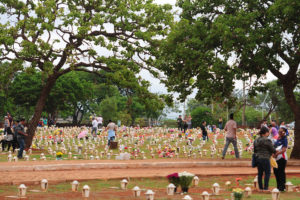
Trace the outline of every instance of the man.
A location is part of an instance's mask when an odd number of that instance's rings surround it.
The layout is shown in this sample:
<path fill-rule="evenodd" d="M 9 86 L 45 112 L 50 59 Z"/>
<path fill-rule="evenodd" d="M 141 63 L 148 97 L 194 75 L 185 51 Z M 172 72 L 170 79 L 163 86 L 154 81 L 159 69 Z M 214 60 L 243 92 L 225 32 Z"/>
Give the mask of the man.
<path fill-rule="evenodd" d="M 102 128 L 103 123 L 103 119 L 101 115 L 98 117 L 97 116 L 98 127 L 99 129 Z"/>
<path fill-rule="evenodd" d="M 113 122 L 111 121 L 113 120 L 109 120 L 109 122 L 105 130 L 106 132 L 108 129 L 108 146 L 110 146 L 110 142 L 115 140 L 117 129 L 117 127 L 115 123 Z"/>
<path fill-rule="evenodd" d="M 25 145 L 25 137 L 26 137 L 29 135 L 25 133 L 24 128 L 25 123 L 25 119 L 21 119 L 19 124 L 18 125 L 16 129 L 17 133 L 17 139 L 20 149 L 18 154 L 18 158 L 21 159 L 23 158 L 23 152 Z"/>
<path fill-rule="evenodd" d="M 237 124 L 233 119 L 234 116 L 232 112 L 230 115 L 230 119 L 226 124 L 224 129 L 226 132 L 226 143 L 223 151 L 222 158 L 223 160 L 225 157 L 225 155 L 227 151 L 229 144 L 231 143 L 233 144 L 236 158 L 239 158 L 239 152 L 237 146 L 237 139 L 236 134 L 237 128 Z"/>
<path fill-rule="evenodd" d="M 182 131 L 183 125 L 183 121 L 181 115 L 179 115 L 178 119 L 177 117 L 178 130 Z"/>
<path fill-rule="evenodd" d="M 218 127 L 221 131 L 223 127 L 223 120 L 221 116 L 218 121 Z"/>
<path fill-rule="evenodd" d="M 203 140 L 204 142 L 207 138 L 207 142 L 209 139 L 207 134 L 206 125 L 206 121 L 203 121 L 201 125 L 200 124 L 201 131 L 202 129 L 202 134 Z"/>
<path fill-rule="evenodd" d="M 96 137 L 97 136 L 98 124 L 97 120 L 94 118 L 92 118 L 93 122 L 92 120 L 92 130 L 91 135 L 92 133 L 93 137 Z"/>

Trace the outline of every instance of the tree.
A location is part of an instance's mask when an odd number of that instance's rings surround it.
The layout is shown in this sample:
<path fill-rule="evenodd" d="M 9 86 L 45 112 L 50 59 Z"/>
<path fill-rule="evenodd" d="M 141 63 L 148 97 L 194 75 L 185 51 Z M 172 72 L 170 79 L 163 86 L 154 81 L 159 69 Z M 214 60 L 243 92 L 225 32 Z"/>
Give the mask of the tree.
<path fill-rule="evenodd" d="M 193 127 L 198 127 L 203 123 L 201 122 L 206 121 L 208 125 L 209 124 L 212 125 L 213 121 L 214 121 L 211 114 L 211 110 L 209 108 L 202 106 L 200 106 L 196 108 L 191 112 L 192 121 L 193 125 Z"/>
<path fill-rule="evenodd" d="M 111 120 L 116 122 L 118 119 L 118 110 L 116 97 L 107 97 L 101 102 L 100 107 L 101 110 L 100 111 L 103 117 L 104 121 L 104 123 L 108 123 L 108 120 Z"/>
<path fill-rule="evenodd" d="M 84 103 L 92 98 L 93 84 L 81 78 L 83 73 L 77 72 L 71 72 L 60 77 L 56 82 L 53 88 L 48 97 L 45 106 L 43 110 L 50 114 L 49 118 L 55 119 L 58 112 L 65 113 L 69 116 L 76 112 L 79 105 Z M 29 74 L 24 72 L 22 73 L 17 73 L 14 77 L 12 82 L 9 87 L 8 97 L 11 98 L 14 105 L 18 106 L 14 114 L 16 116 L 21 116 L 28 120 L 31 116 L 35 104 L 38 99 L 39 94 L 42 89 L 42 84 L 43 80 L 41 72 L 35 71 Z"/>
<path fill-rule="evenodd" d="M 255 81 L 249 94 L 253 94 L 263 86 L 262 80 L 269 70 L 277 78 L 284 92 L 285 99 L 294 114 L 295 124 L 295 144 L 290 157 L 300 159 L 300 105 L 296 100 L 294 91 L 299 81 L 300 45 L 300 34 L 299 30 L 300 18 L 300 1 L 296 0 L 260 0 L 250 1 L 246 0 L 236 1 L 218 0 L 220 1 L 205 0 L 201 1 L 179 0 L 177 4 L 182 10 L 179 22 L 175 24 L 164 45 L 161 49 L 163 57 L 158 63 L 159 69 L 163 70 L 168 77 L 165 81 L 170 89 L 181 92 L 182 97 L 190 93 L 192 88 L 198 88 L 197 98 L 209 97 L 218 99 L 227 97 L 233 89 L 235 80 L 247 80 L 252 77 Z M 287 72 L 282 74 L 283 67 Z M 189 81 L 196 78 L 193 82 Z"/>
<path fill-rule="evenodd" d="M 0 61 L 7 61 L 14 65 L 24 65 L 28 71 L 38 68 L 45 78 L 35 109 L 33 116 L 28 125 L 26 143 L 26 148 L 30 147 L 39 120 L 49 94 L 59 77 L 72 71 L 84 71 L 98 74 L 105 77 L 112 82 L 123 84 L 129 81 L 131 85 L 138 84 L 141 78 L 134 75 L 142 68 L 149 69 L 154 58 L 154 46 L 158 45 L 160 40 L 167 32 L 169 24 L 173 17 L 170 13 L 171 5 L 159 5 L 147 0 L 132 1 L 124 0 L 115 1 L 111 0 L 106 1 L 92 0 L 87 1 L 77 0 L 15 0 L 11 1 L 0 0 L 0 14 L 5 18 L 5 22 L 0 22 Z"/>

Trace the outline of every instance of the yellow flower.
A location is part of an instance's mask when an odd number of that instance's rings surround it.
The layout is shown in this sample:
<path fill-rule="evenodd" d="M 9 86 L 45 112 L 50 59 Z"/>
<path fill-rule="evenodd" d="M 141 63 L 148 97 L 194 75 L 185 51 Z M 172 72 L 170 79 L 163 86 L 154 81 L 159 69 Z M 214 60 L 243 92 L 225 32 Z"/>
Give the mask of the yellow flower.
<path fill-rule="evenodd" d="M 56 156 L 60 157 L 64 154 L 62 152 L 58 152 L 57 151 Z"/>

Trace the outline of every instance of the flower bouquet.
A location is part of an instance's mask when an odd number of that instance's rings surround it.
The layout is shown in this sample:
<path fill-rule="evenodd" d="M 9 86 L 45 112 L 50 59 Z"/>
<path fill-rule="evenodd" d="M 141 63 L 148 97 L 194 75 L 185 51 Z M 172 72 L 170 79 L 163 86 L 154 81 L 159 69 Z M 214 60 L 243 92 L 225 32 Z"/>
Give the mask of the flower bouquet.
<path fill-rule="evenodd" d="M 181 187 L 183 193 L 187 193 L 190 185 L 191 185 L 193 179 L 195 175 L 191 173 L 185 171 L 183 172 L 178 174 L 179 176 L 179 183 Z"/>
<path fill-rule="evenodd" d="M 56 154 L 56 158 L 57 160 L 61 160 L 62 158 L 63 153 L 61 152 L 57 152 Z"/>
<path fill-rule="evenodd" d="M 244 190 L 240 188 L 237 188 L 233 189 L 233 194 L 234 200 L 241 200 L 242 199 Z"/>
<path fill-rule="evenodd" d="M 178 191 L 177 190 L 178 185 L 179 187 L 180 182 L 178 173 L 174 173 L 167 176 L 167 178 L 168 179 L 169 183 L 171 183 L 175 185 L 175 189 L 174 192 Z"/>

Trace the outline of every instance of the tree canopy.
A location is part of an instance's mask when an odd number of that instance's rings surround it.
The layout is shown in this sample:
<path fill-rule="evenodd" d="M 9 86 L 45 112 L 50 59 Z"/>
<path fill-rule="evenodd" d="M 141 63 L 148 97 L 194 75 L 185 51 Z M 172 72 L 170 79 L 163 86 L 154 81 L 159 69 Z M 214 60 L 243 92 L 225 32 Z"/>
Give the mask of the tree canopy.
<path fill-rule="evenodd" d="M 23 65 L 26 71 L 40 70 L 45 79 L 39 98 L 36 104 L 34 113 L 27 130 L 29 136 L 26 142 L 27 149 L 31 144 L 35 130 L 49 94 L 57 79 L 64 74 L 74 71 L 82 71 L 94 73 L 106 78 L 113 83 L 117 83 L 125 87 L 136 87 L 141 84 L 146 84 L 136 74 L 143 68 L 155 73 L 151 68 L 151 64 L 154 58 L 154 47 L 158 45 L 163 36 L 167 34 L 169 25 L 173 18 L 170 5 L 158 5 L 149 0 L 134 0 L 106 1 L 92 0 L 88 1 L 74 0 L 29 0 L 25 1 L 19 0 L 8 1 L 0 0 L 0 9 L 1 19 L 0 26 L 0 61 L 8 62 L 12 65 Z"/>
<path fill-rule="evenodd" d="M 207 0 L 200 1 L 178 0 L 177 4 L 182 10 L 179 22 L 175 23 L 167 39 L 161 48 L 161 59 L 157 62 L 158 68 L 164 71 L 167 77 L 165 81 L 170 90 L 181 92 L 181 98 L 185 98 L 194 88 L 198 88 L 197 99 L 221 100 L 229 97 L 234 87 L 235 80 L 246 80 L 251 79 L 253 83 L 249 94 L 253 94 L 263 86 L 262 80 L 268 71 L 277 77 L 284 91 L 285 99 L 291 108 L 296 122 L 295 133 L 295 146 L 290 157 L 299 158 L 300 144 L 300 107 L 295 98 L 294 90 L 299 82 L 300 45 L 300 34 L 299 30 L 300 18 L 300 2 L 296 0 L 276 0 L 272 1 L 260 0 L 251 1 L 247 0 L 235 1 L 221 0 L 217 1 Z M 281 73 L 284 68 L 287 73 Z"/>

